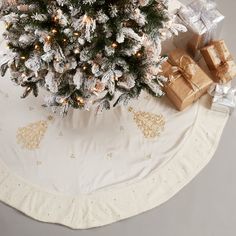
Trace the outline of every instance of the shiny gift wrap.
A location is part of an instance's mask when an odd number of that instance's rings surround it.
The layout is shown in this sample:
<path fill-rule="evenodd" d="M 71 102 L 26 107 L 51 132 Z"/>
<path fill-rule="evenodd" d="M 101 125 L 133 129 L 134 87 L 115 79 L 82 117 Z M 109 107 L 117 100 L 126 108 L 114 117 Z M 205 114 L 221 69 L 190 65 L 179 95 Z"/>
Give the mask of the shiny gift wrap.
<path fill-rule="evenodd" d="M 177 47 L 185 47 L 188 51 L 195 59 L 199 59 L 200 55 L 199 50 L 213 40 L 217 38 L 220 33 L 221 27 L 221 22 L 223 21 L 224 17 L 216 7 L 216 3 L 212 1 L 208 0 L 196 0 L 186 6 L 181 7 L 178 12 L 179 17 L 181 22 L 184 22 L 188 29 L 188 33 L 182 35 L 177 39 L 175 43 Z"/>
<path fill-rule="evenodd" d="M 190 105 L 200 98 L 202 95 L 206 93 L 209 87 L 212 83 L 212 80 L 208 76 L 193 60 L 193 59 L 182 50 L 180 49 L 176 49 L 169 54 L 169 60 L 163 63 L 162 70 L 163 70 L 162 74 L 168 78 L 168 82 L 164 86 L 167 97 L 171 100 L 178 110 L 183 110 Z"/>
<path fill-rule="evenodd" d="M 233 58 L 224 41 L 225 40 L 221 40 L 219 41 L 211 42 L 210 44 L 202 49 L 201 52 L 208 66 L 214 77 L 215 82 L 222 83 L 226 83 L 230 81 L 235 77 L 236 77 L 236 65 Z"/>
<path fill-rule="evenodd" d="M 236 88 L 232 88 L 230 84 L 229 83 L 225 85 L 219 84 L 215 84 L 211 86 L 208 92 L 212 97 L 212 102 L 211 109 L 215 111 L 224 112 L 232 114 L 236 106 Z"/>

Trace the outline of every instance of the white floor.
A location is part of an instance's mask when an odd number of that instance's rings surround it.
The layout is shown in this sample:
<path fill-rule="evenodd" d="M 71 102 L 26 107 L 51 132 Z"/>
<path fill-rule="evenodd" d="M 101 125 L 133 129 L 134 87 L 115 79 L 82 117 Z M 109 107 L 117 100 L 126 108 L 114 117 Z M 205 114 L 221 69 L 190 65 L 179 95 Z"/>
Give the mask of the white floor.
<path fill-rule="evenodd" d="M 235 153 L 236 119 L 236 112 L 228 123 L 224 132 L 221 142 L 213 160 L 198 177 L 171 200 L 163 205 L 153 210 L 139 216 L 101 228 L 89 230 L 73 231 L 62 226 L 47 224 L 35 221 L 25 216 L 13 209 L 1 203 L 0 204 L 0 236 L 37 236 L 42 235 L 71 236 L 75 235 L 84 236 L 108 236 L 133 235 L 138 236 L 145 235 L 152 236 L 152 235 L 171 236 L 232 236 L 236 234 L 236 203 L 235 205 L 236 193 L 235 185 L 236 177 L 236 157 Z M 236 4 L 236 0 L 218 0 L 219 6 L 223 13 L 227 16 L 224 27 L 223 33 L 223 37 L 227 42 L 236 59 L 236 13 L 235 15 Z"/>

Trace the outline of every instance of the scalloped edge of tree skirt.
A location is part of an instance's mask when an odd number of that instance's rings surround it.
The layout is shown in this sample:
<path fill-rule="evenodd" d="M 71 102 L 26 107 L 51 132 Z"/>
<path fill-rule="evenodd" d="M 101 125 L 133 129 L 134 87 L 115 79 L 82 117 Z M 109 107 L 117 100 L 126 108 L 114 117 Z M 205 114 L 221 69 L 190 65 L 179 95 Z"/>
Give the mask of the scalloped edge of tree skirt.
<path fill-rule="evenodd" d="M 120 186 L 115 186 L 97 191 L 89 195 L 71 196 L 50 193 L 36 186 L 32 185 L 28 182 L 13 173 L 0 161 L 0 200 L 33 218 L 40 221 L 51 223 L 56 223 L 64 225 L 74 229 L 86 229 L 105 225 L 137 215 L 156 207 L 165 202 L 172 197 L 193 179 L 207 164 L 213 156 L 216 150 L 225 125 L 228 119 L 229 115 L 225 113 L 216 112 L 209 109 L 209 96 L 207 95 L 200 100 L 197 117 L 188 140 L 180 151 L 176 155 L 154 171 L 147 177 L 133 184 Z"/>

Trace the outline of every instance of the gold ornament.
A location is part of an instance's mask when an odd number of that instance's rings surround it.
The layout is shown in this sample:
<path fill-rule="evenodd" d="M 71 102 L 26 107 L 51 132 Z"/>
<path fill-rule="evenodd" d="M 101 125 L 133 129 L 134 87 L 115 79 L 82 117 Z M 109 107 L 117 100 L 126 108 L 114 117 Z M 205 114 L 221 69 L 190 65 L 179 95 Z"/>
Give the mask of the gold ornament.
<path fill-rule="evenodd" d="M 130 106 L 129 111 L 133 114 L 133 118 L 138 127 L 142 132 L 145 138 L 154 138 L 160 136 L 161 132 L 164 131 L 165 125 L 165 119 L 163 115 L 157 115 L 153 113 L 148 112 L 136 111 L 131 107 Z"/>
<path fill-rule="evenodd" d="M 2 0 L 2 4 L 5 5 L 17 5 L 17 0 Z"/>
<path fill-rule="evenodd" d="M 95 86 L 94 91 L 95 92 L 101 92 L 105 90 L 105 84 L 103 83 L 98 81 Z"/>
<path fill-rule="evenodd" d="M 29 11 L 29 5 L 23 4 L 22 4 L 18 6 L 17 9 L 22 12 L 26 12 Z"/>

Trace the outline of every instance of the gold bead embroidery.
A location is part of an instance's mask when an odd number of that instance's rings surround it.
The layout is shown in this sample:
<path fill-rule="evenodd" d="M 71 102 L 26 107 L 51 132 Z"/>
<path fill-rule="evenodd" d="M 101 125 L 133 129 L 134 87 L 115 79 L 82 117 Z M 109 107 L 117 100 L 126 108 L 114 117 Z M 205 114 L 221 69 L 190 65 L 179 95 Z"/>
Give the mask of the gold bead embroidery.
<path fill-rule="evenodd" d="M 146 159 L 148 160 L 152 159 L 152 154 L 148 154 L 147 156 L 146 154 Z"/>
<path fill-rule="evenodd" d="M 164 130 L 165 124 L 165 119 L 163 115 L 157 115 L 153 113 L 147 112 L 138 111 L 136 112 L 131 106 L 128 111 L 133 113 L 133 118 L 136 123 L 138 127 L 142 132 L 145 138 L 154 138 L 158 136 L 160 136 L 161 132 Z"/>
<path fill-rule="evenodd" d="M 53 121 L 54 119 L 55 118 L 51 115 L 46 118 L 50 121 Z"/>
<path fill-rule="evenodd" d="M 42 162 L 40 161 L 38 161 L 36 162 L 37 166 L 43 165 L 42 164 Z"/>
<path fill-rule="evenodd" d="M 106 158 L 107 160 L 111 160 L 113 157 L 113 153 L 108 153 L 106 156 Z"/>
<path fill-rule="evenodd" d="M 70 157 L 71 159 L 75 159 L 76 158 L 75 154 L 71 154 Z"/>
<path fill-rule="evenodd" d="M 48 127 L 48 122 L 46 121 L 40 121 L 38 122 L 29 124 L 28 126 L 20 128 L 17 131 L 16 137 L 17 139 L 17 143 L 22 146 L 22 148 L 28 149 L 29 150 L 33 150 L 38 149 L 41 142 L 43 138 Z"/>

